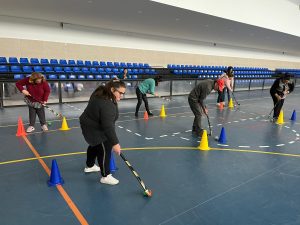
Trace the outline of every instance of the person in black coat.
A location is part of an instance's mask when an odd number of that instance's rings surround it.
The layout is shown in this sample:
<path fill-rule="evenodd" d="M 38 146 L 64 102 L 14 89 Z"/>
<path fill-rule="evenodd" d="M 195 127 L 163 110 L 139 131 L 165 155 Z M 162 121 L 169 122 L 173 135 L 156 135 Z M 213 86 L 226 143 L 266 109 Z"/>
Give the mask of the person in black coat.
<path fill-rule="evenodd" d="M 111 149 L 117 154 L 120 155 L 121 149 L 115 129 L 115 123 L 118 118 L 118 107 L 117 103 L 125 93 L 126 88 L 125 83 L 119 80 L 111 80 L 104 86 L 99 86 L 92 94 L 86 108 L 80 117 L 80 123 L 83 135 L 86 141 L 89 145 L 87 151 L 86 168 L 83 170 L 87 173 L 101 171 L 102 178 L 100 180 L 101 183 L 113 185 L 117 184 L 120 182 L 112 176 L 110 172 L 110 167 Z M 96 158 L 98 161 L 100 168 L 95 164 Z"/>
<path fill-rule="evenodd" d="M 277 121 L 279 115 L 285 100 L 286 96 L 294 90 L 294 83 L 290 81 L 291 75 L 287 73 L 286 73 L 281 76 L 281 77 L 276 79 L 271 87 L 270 91 L 271 97 L 272 97 L 274 106 L 273 119 L 274 122 Z"/>

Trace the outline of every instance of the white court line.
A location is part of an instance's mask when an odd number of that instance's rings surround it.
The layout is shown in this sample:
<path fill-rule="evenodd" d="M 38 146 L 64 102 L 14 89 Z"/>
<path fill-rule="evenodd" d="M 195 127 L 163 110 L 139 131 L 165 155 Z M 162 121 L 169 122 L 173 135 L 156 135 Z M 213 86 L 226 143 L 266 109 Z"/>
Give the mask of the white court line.
<path fill-rule="evenodd" d="M 292 144 L 296 142 L 294 141 L 291 141 L 287 143 Z"/>
<path fill-rule="evenodd" d="M 261 148 L 267 148 L 271 146 L 269 146 L 258 146 Z"/>
<path fill-rule="evenodd" d="M 141 134 L 137 133 L 135 133 L 135 135 L 139 136 L 143 136 Z"/>
<path fill-rule="evenodd" d="M 125 130 L 131 133 L 132 131 L 128 129 Z"/>
<path fill-rule="evenodd" d="M 162 135 L 159 137 L 167 137 L 169 135 Z"/>
<path fill-rule="evenodd" d="M 188 133 L 186 132 L 191 132 L 193 130 L 187 130 L 184 132 Z"/>
<path fill-rule="evenodd" d="M 220 144 L 218 143 L 217 145 L 226 147 L 230 145 L 223 144 Z"/>
<path fill-rule="evenodd" d="M 190 139 L 182 137 L 180 137 L 181 139 L 188 140 L 189 142 Z"/>
<path fill-rule="evenodd" d="M 284 146 L 286 144 L 278 144 L 275 146 Z"/>
<path fill-rule="evenodd" d="M 180 134 L 180 132 L 175 132 L 177 133 L 173 133 L 173 135 Z"/>
<path fill-rule="evenodd" d="M 291 130 L 295 133 L 298 131 L 295 130 Z"/>
<path fill-rule="evenodd" d="M 117 126 L 122 129 L 124 127 L 121 126 Z"/>
<path fill-rule="evenodd" d="M 155 138 L 151 138 L 145 137 L 146 140 L 151 140 Z"/>
<path fill-rule="evenodd" d="M 239 146 L 237 147 L 244 148 L 250 148 L 250 146 Z"/>

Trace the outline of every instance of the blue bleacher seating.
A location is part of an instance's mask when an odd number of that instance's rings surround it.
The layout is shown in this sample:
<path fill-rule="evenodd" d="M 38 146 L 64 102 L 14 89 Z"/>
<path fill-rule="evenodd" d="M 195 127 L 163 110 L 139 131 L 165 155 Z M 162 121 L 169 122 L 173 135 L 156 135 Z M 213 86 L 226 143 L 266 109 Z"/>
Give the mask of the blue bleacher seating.
<path fill-rule="evenodd" d="M 102 75 L 96 75 L 96 77 L 94 78 L 98 79 L 102 79 Z"/>
<path fill-rule="evenodd" d="M 92 64 L 91 61 L 85 61 L 85 66 L 89 67 L 93 65 Z"/>
<path fill-rule="evenodd" d="M 50 59 L 50 64 L 54 65 L 58 65 L 59 64 L 57 59 Z"/>
<path fill-rule="evenodd" d="M 76 79 L 76 75 L 71 74 L 70 76 L 69 74 L 69 79 Z"/>
<path fill-rule="evenodd" d="M 49 60 L 48 59 L 42 58 L 41 60 L 41 64 L 49 64 Z"/>
<path fill-rule="evenodd" d="M 17 73 L 22 72 L 22 70 L 20 66 L 11 66 L 11 71 Z"/>
<path fill-rule="evenodd" d="M 85 79 L 85 76 L 83 75 L 78 75 L 78 79 Z"/>
<path fill-rule="evenodd" d="M 114 62 L 114 67 L 120 67 L 120 66 L 119 62 Z"/>
<path fill-rule="evenodd" d="M 44 68 L 45 72 L 54 72 L 52 67 L 48 66 L 45 66 Z"/>
<path fill-rule="evenodd" d="M 7 64 L 7 61 L 6 57 L 0 57 L 0 64 Z"/>
<path fill-rule="evenodd" d="M 19 64 L 18 59 L 15 57 L 9 57 L 9 63 L 12 64 Z"/>
<path fill-rule="evenodd" d="M 73 69 L 74 73 L 80 73 L 81 71 L 79 67 L 74 67 Z"/>
<path fill-rule="evenodd" d="M 34 71 L 37 72 L 42 72 L 40 73 L 44 72 L 43 68 L 40 66 L 34 66 Z"/>
<path fill-rule="evenodd" d="M 63 70 L 64 68 L 64 72 L 68 73 L 72 73 L 73 72 L 72 67 L 64 67 Z"/>
<path fill-rule="evenodd" d="M 14 74 L 14 79 L 19 80 L 19 79 L 23 79 L 24 77 L 24 75 L 22 74 Z"/>
<path fill-rule="evenodd" d="M 31 64 L 40 64 L 39 60 L 37 59 L 39 58 L 31 58 L 30 61 Z"/>
<path fill-rule="evenodd" d="M 53 74 L 49 74 L 51 75 L 48 75 L 48 79 L 57 79 L 57 75 Z"/>
<path fill-rule="evenodd" d="M 84 66 L 83 60 L 77 60 L 77 65 L 80 66 Z"/>
<path fill-rule="evenodd" d="M 102 61 L 100 61 L 100 66 L 106 67 L 106 62 Z"/>
<path fill-rule="evenodd" d="M 59 79 L 67 79 L 66 75 L 62 74 L 60 76 L 59 74 Z"/>
<path fill-rule="evenodd" d="M 75 64 L 76 66 L 75 60 L 71 59 L 69 60 L 68 61 L 68 65 L 74 66 Z"/>
<path fill-rule="evenodd" d="M 114 67 L 114 64 L 111 62 L 107 62 L 107 66 L 110 67 Z"/>
<path fill-rule="evenodd" d="M 27 73 L 32 73 L 33 71 L 31 66 L 23 66 L 23 71 Z"/>
<path fill-rule="evenodd" d="M 59 73 L 63 72 L 63 71 L 62 67 L 54 67 L 54 71 L 56 72 L 60 72 Z"/>
<path fill-rule="evenodd" d="M 3 65 L 1 66 L 0 67 L 0 72 L 9 72 L 9 67 L 5 65 L 6 66 Z"/>
<path fill-rule="evenodd" d="M 94 79 L 94 76 L 92 75 L 87 75 L 87 79 Z"/>
<path fill-rule="evenodd" d="M 67 61 L 65 59 L 61 59 L 60 58 L 59 63 L 61 66 L 66 66 L 67 65 Z"/>
<path fill-rule="evenodd" d="M 97 61 L 93 61 L 92 64 L 94 66 L 99 66 L 99 62 Z"/>
<path fill-rule="evenodd" d="M 26 58 L 22 57 L 21 59 L 20 57 L 20 64 L 29 64 L 29 62 L 28 58 Z"/>
<path fill-rule="evenodd" d="M 89 69 L 87 67 L 83 67 L 82 70 L 82 72 L 86 74 L 90 73 Z"/>

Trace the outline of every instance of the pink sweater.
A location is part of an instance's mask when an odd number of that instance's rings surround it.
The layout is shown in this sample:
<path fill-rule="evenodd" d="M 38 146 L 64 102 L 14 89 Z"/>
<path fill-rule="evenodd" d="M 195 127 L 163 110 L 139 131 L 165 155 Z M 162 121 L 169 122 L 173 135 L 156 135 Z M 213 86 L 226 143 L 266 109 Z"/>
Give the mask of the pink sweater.
<path fill-rule="evenodd" d="M 226 73 L 222 73 L 224 74 L 220 75 L 219 79 L 223 79 L 226 87 L 227 87 L 229 91 L 233 92 L 233 84 L 234 80 L 233 78 L 229 79 L 228 75 Z"/>

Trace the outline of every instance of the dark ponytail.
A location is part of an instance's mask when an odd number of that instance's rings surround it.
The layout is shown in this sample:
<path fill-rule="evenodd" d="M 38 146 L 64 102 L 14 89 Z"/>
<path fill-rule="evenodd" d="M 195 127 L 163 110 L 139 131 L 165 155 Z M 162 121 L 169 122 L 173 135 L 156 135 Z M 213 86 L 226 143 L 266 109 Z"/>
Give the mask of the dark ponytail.
<path fill-rule="evenodd" d="M 122 88 L 120 87 L 126 88 L 126 86 L 124 82 L 120 80 L 116 79 L 114 79 L 107 82 L 104 86 L 100 86 L 93 92 L 92 96 L 100 98 L 109 99 L 116 103 L 116 100 L 114 95 L 111 90 L 111 88 L 115 89 Z"/>

